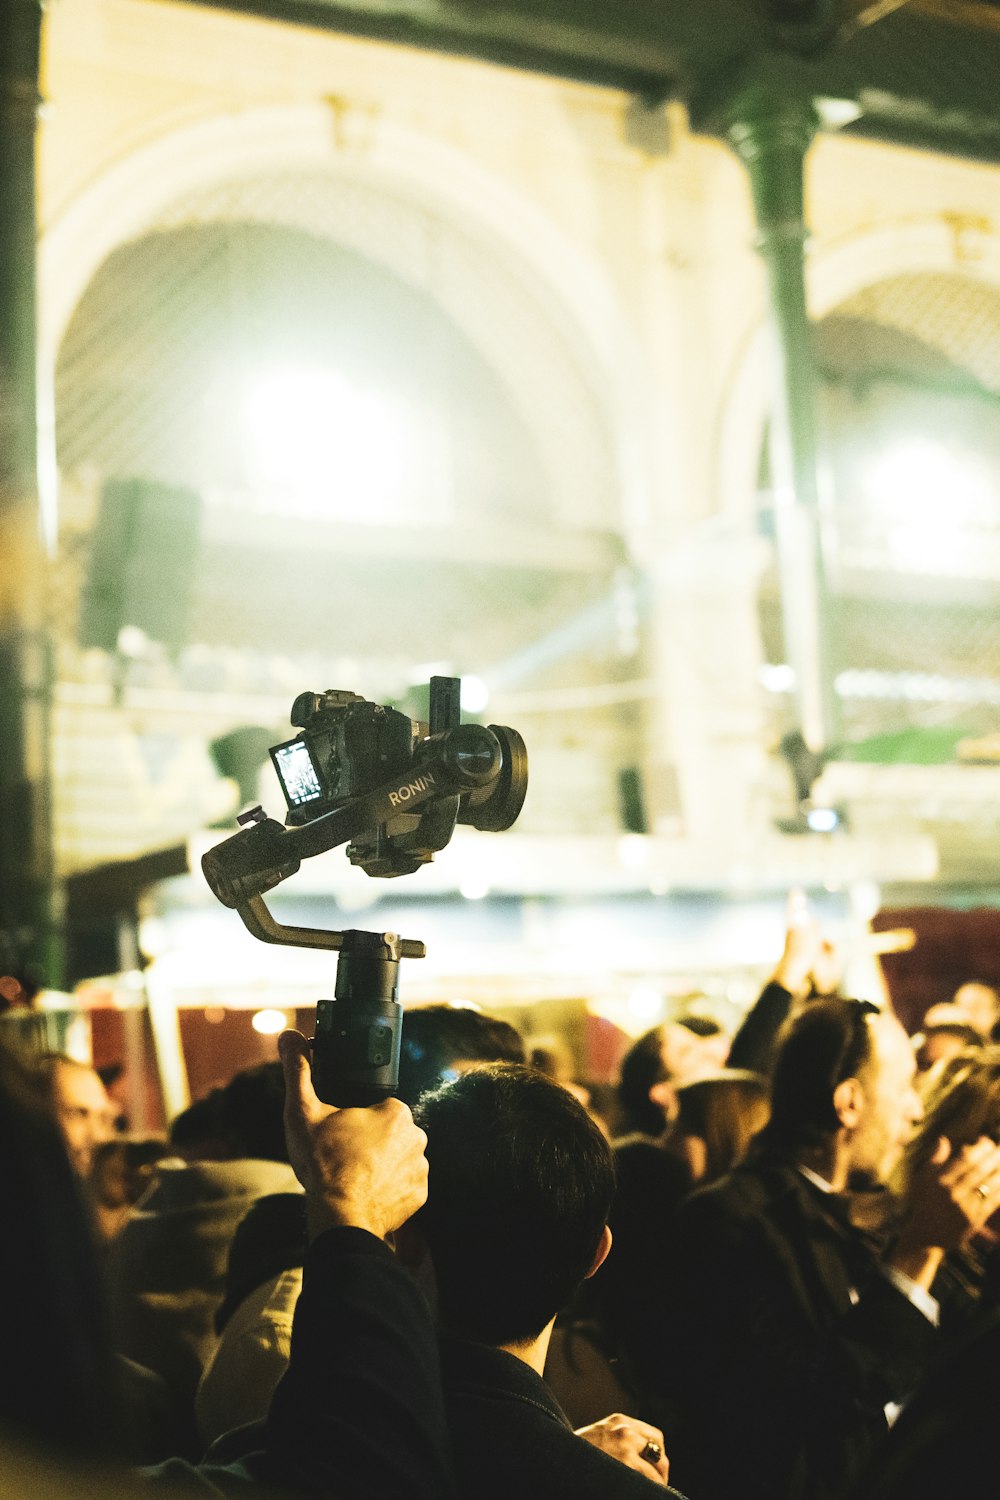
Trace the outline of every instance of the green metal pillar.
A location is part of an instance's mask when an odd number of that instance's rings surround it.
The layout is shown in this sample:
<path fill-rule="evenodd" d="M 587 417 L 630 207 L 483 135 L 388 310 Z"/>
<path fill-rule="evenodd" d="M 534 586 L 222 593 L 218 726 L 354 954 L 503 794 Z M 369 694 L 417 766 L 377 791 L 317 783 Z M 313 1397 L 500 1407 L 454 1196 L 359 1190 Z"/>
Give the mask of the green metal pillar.
<path fill-rule="evenodd" d="M 39 105 L 39 74 L 42 0 L 0 0 L 0 940 L 0 965 L 26 964 L 46 986 L 61 986 L 62 972 L 52 843 L 49 762 L 49 712 L 51 696 L 51 648 L 46 618 L 46 557 L 41 535 L 38 487 L 38 429 L 36 387 L 36 133 Z"/>
<path fill-rule="evenodd" d="M 775 374 L 769 442 L 775 498 L 775 523 L 786 649 L 794 674 L 799 727 L 810 750 L 821 751 L 836 739 L 834 704 L 827 639 L 826 596 L 821 530 L 813 336 L 806 303 L 804 248 L 807 235 L 804 207 L 804 162 L 819 122 L 811 98 L 777 80 L 747 87 L 729 106 L 727 137 L 748 171 L 755 209 L 759 249 L 767 267 L 774 336 Z"/>

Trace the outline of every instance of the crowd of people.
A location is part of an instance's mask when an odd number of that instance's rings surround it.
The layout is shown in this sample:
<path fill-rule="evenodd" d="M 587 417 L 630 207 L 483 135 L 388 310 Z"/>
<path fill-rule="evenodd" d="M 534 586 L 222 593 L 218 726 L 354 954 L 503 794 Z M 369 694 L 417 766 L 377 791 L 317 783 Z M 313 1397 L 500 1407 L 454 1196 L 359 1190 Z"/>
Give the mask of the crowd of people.
<path fill-rule="evenodd" d="M 1000 1330 L 1000 999 L 989 986 L 972 982 L 931 1008 L 912 1037 L 890 1010 L 839 993 L 837 955 L 813 922 L 793 921 L 777 968 L 733 1036 L 703 1014 L 680 1014 L 637 1039 L 623 1057 L 613 1111 L 603 1110 L 558 1043 L 531 1046 L 511 1024 L 472 1008 L 442 1004 L 413 1009 L 404 1022 L 398 1097 L 367 1109 L 332 1110 L 313 1091 L 308 1040 L 286 1031 L 276 1061 L 238 1074 L 176 1117 L 165 1138 L 131 1138 L 99 1074 L 78 1061 L 0 1046 L 0 1160 L 11 1218 L 2 1242 L 14 1329 L 0 1397 L 0 1489 L 4 1494 L 325 1496 L 332 1500 L 622 1500 L 664 1490 L 702 1500 L 919 1500 L 959 1486 L 964 1496 L 993 1493 L 983 1455 L 997 1383 Z"/>

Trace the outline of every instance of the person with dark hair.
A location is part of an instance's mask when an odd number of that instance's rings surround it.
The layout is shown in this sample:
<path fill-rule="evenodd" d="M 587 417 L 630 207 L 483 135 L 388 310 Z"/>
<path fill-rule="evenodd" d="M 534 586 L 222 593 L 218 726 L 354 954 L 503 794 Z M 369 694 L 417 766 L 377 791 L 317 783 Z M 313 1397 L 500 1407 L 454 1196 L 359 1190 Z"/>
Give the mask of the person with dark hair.
<path fill-rule="evenodd" d="M 618 1415 L 575 1435 L 541 1376 L 555 1316 L 604 1259 L 610 1245 L 607 1217 L 614 1190 L 614 1166 L 608 1142 L 580 1104 L 565 1089 L 530 1068 L 501 1064 L 477 1068 L 423 1099 L 415 1115 L 428 1136 L 429 1200 L 413 1222 L 432 1259 L 441 1337 L 442 1376 L 460 1494 L 472 1500 L 507 1500 L 513 1495 L 550 1500 L 604 1500 L 662 1492 L 667 1475 L 662 1436 L 657 1429 Z"/>
<path fill-rule="evenodd" d="M 617 1188 L 609 1217 L 615 1251 L 581 1290 L 568 1317 L 557 1325 L 549 1376 L 566 1410 L 589 1415 L 601 1393 L 599 1357 L 624 1388 L 623 1398 L 632 1408 L 667 1429 L 670 1416 L 655 1401 L 655 1376 L 664 1354 L 655 1319 L 649 1313 L 662 1299 L 665 1268 L 669 1258 L 674 1220 L 681 1203 L 697 1185 L 712 1183 L 741 1159 L 753 1135 L 765 1124 L 769 1111 L 768 1082 L 752 1073 L 723 1069 L 679 1088 L 677 1116 L 659 1140 L 631 1137 L 615 1146 Z"/>
<path fill-rule="evenodd" d="M 402 1103 L 391 1099 L 368 1110 L 335 1111 L 320 1103 L 312 1090 L 305 1039 L 288 1032 L 280 1043 L 288 1086 L 287 1127 L 290 1154 L 305 1191 L 309 1246 L 288 1371 L 275 1397 L 267 1422 L 237 1459 L 216 1455 L 198 1466 L 177 1458 L 139 1476 L 115 1463 L 121 1449 L 117 1378 L 102 1317 L 100 1281 L 80 1190 L 39 1077 L 0 1047 L 0 1191 L 16 1211 L 0 1241 L 0 1268 L 12 1293 L 6 1319 L 9 1356 L 0 1366 L 0 1493 L 141 1499 L 155 1493 L 231 1497 L 267 1494 L 322 1496 L 327 1500 L 450 1500 L 454 1487 L 434 1334 L 426 1303 L 384 1240 L 422 1205 L 428 1189 L 425 1138 Z"/>
<path fill-rule="evenodd" d="M 766 1124 L 770 1113 L 770 1091 L 766 1080 L 754 1072 L 732 1068 L 724 1068 L 688 1083 L 678 1090 L 678 1111 L 662 1142 L 663 1151 L 679 1158 L 685 1165 L 691 1185 L 707 1185 L 715 1181 L 742 1159 L 752 1139 Z"/>
<path fill-rule="evenodd" d="M 54 1112 L 50 1079 L 0 1045 L 0 1197 L 5 1209 L 4 1231 L 0 1238 L 0 1276 L 8 1294 L 4 1325 L 7 1355 L 0 1363 L 0 1430 L 4 1438 L 42 1447 L 54 1457 L 112 1457 L 119 1443 L 117 1372 L 105 1335 L 102 1296 L 89 1213 L 74 1160 Z"/>
<path fill-rule="evenodd" d="M 682 1416 L 675 1466 L 682 1485 L 706 1500 L 739 1495 L 757 1500 L 823 1500 L 846 1495 L 886 1433 L 888 1421 L 917 1382 L 937 1346 L 937 1306 L 930 1289 L 945 1253 L 1000 1205 L 1000 1148 L 969 1150 L 926 1163 L 908 1198 L 906 1214 L 880 1255 L 848 1218 L 847 1183 L 885 1183 L 922 1111 L 913 1084 L 916 1063 L 904 1029 L 894 1017 L 863 1002 L 837 998 L 814 1001 L 792 1021 L 778 1052 L 773 1080 L 771 1117 L 741 1164 L 715 1184 L 688 1197 L 677 1215 L 669 1280 L 663 1379 Z"/>
<path fill-rule="evenodd" d="M 208 1355 L 195 1398 L 195 1420 L 200 1438 L 209 1443 L 231 1428 L 261 1419 L 288 1357 L 294 1309 L 300 1286 L 305 1237 L 301 1200 L 285 1193 L 259 1199 L 239 1226 L 230 1251 L 224 1303 L 214 1322 L 220 1339 Z M 510 1025 L 471 1006 L 440 1003 L 407 1011 L 403 1025 L 398 1096 L 411 1106 L 424 1093 L 481 1061 L 524 1061 L 525 1046 L 518 1032 Z M 226 1138 L 232 1107 L 228 1101 L 238 1080 L 190 1111 L 193 1116 L 202 1110 L 202 1124 L 182 1125 L 185 1135 L 201 1127 L 217 1142 Z"/>
<path fill-rule="evenodd" d="M 964 1150 L 985 1150 L 1000 1138 L 1000 1046 L 979 1044 L 941 1062 L 922 1081 L 925 1114 L 889 1180 L 887 1223 L 904 1216 L 912 1192 L 919 1191 L 924 1173 L 948 1149 L 952 1158 Z M 949 1334 L 967 1326 L 1000 1295 L 1000 1255 L 995 1227 L 987 1224 L 979 1231 L 970 1226 L 968 1236 L 946 1256 L 934 1288 L 941 1302 L 942 1326 Z"/>
<path fill-rule="evenodd" d="M 994 1440 L 1000 1385 L 1000 1255 L 995 1227 L 986 1222 L 947 1257 L 935 1288 L 942 1295 L 942 1327 L 954 1333 L 945 1351 L 910 1398 L 857 1490 L 857 1500 L 925 1500 L 951 1493 L 966 1496 L 993 1493 L 995 1478 L 982 1461 Z M 904 1155 L 890 1186 L 902 1206 L 929 1163 L 948 1149 L 952 1157 L 964 1149 L 983 1151 L 1000 1138 L 1000 1047 L 979 1045 L 936 1066 L 925 1102 L 926 1116 Z"/>
<path fill-rule="evenodd" d="M 403 1023 L 400 1058 L 398 1096 L 413 1108 L 421 1096 L 476 1063 L 503 1061 L 525 1063 L 527 1059 L 524 1041 L 516 1029 L 507 1022 L 482 1012 L 477 1006 L 437 1003 L 407 1010 Z"/>
<path fill-rule="evenodd" d="M 668 1073 L 663 1053 L 664 1028 L 658 1025 L 641 1035 L 627 1051 L 620 1065 L 617 1093 L 625 1132 L 641 1134 L 653 1138 L 662 1134 L 667 1118 L 667 1107 L 673 1093 L 667 1085 Z"/>
<path fill-rule="evenodd" d="M 646 1031 L 630 1048 L 621 1062 L 619 1073 L 618 1098 L 624 1128 L 620 1135 L 634 1134 L 656 1138 L 677 1114 L 677 1090 L 717 1069 L 725 1059 L 729 1043 L 717 1023 L 698 1016 L 681 1015 L 674 1020 Z"/>

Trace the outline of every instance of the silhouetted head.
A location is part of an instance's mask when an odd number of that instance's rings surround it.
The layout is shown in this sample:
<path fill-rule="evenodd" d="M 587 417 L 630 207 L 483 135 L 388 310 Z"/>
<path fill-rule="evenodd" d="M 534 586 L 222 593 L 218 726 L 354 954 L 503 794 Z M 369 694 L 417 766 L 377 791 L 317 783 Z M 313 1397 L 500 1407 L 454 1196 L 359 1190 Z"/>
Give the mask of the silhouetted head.
<path fill-rule="evenodd" d="M 564 1088 L 529 1068 L 508 1063 L 479 1067 L 424 1098 L 414 1114 L 428 1136 L 429 1197 L 415 1221 L 422 1231 L 433 1261 L 441 1322 L 449 1332 L 490 1345 L 521 1343 L 536 1337 L 568 1302 L 593 1267 L 602 1241 L 614 1190 L 614 1165 L 608 1142 L 580 1104 Z"/>
<path fill-rule="evenodd" d="M 788 1153 L 823 1145 L 843 1131 L 850 1150 L 850 1171 L 872 1182 L 885 1182 L 923 1112 L 914 1084 L 916 1064 L 907 1033 L 895 1017 L 865 1002 L 839 997 L 813 1001 L 792 1021 L 780 1045 L 772 1081 L 771 1119 L 759 1139 Z"/>
<path fill-rule="evenodd" d="M 214 1089 L 179 1114 L 170 1125 L 170 1143 L 189 1159 L 259 1159 L 284 1162 L 288 1159 L 283 1125 L 284 1081 L 281 1065 L 276 1060 L 240 1071 L 223 1087 Z"/>
<path fill-rule="evenodd" d="M 12 1438 L 42 1446 L 46 1452 L 97 1453 L 110 1451 L 118 1439 L 114 1369 L 104 1321 L 103 1304 L 89 1217 L 51 1102 L 49 1081 L 0 1046 L 0 1197 L 4 1226 L 0 1241 L 0 1283 L 8 1290 L 3 1323 L 8 1356 L 0 1362 L 0 1429 Z"/>
<path fill-rule="evenodd" d="M 472 1006 L 441 1003 L 419 1007 L 406 1012 L 403 1023 L 400 1062 L 398 1096 L 412 1108 L 423 1094 L 450 1080 L 473 1064 L 484 1062 L 505 1062 L 526 1063 L 525 1042 L 513 1026 Z"/>

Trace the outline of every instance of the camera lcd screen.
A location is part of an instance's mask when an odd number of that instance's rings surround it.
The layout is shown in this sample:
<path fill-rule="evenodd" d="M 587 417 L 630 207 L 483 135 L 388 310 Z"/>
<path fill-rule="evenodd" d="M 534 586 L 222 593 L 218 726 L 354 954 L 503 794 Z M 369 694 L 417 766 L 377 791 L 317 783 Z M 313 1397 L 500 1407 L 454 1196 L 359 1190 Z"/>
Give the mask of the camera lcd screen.
<path fill-rule="evenodd" d="M 298 807 L 323 796 L 321 785 L 307 745 L 299 738 L 273 748 L 270 753 L 289 806 Z"/>

